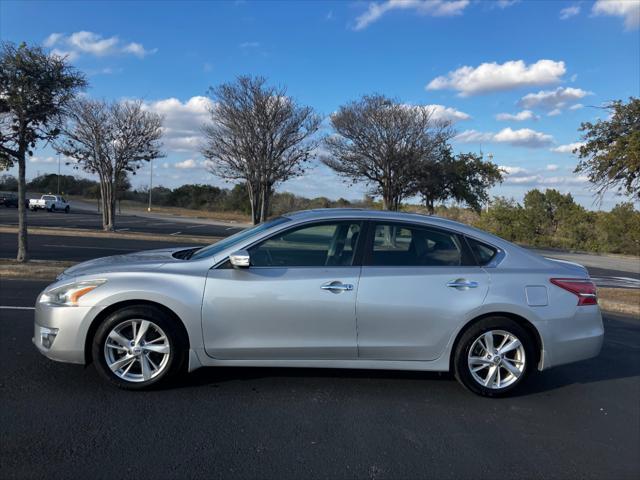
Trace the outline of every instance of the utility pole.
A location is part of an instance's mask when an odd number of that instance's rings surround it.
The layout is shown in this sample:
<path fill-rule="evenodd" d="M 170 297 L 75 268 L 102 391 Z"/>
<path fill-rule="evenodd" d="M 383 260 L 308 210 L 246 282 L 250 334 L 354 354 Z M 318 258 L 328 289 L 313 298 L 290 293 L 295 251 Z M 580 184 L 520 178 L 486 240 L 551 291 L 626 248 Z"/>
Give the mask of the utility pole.
<path fill-rule="evenodd" d="M 148 212 L 151 212 L 152 197 L 153 179 L 153 160 L 150 160 L 150 182 L 149 186 L 148 207 Z"/>
<path fill-rule="evenodd" d="M 57 183 L 57 194 L 60 195 L 60 176 L 61 164 L 60 153 L 58 153 L 58 164 Z"/>

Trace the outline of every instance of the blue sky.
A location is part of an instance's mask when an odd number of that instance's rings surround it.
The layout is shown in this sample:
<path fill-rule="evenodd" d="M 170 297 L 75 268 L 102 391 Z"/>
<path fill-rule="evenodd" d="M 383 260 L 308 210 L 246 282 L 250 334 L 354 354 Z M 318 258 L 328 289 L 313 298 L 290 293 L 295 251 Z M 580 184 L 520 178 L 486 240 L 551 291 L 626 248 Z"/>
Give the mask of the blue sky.
<path fill-rule="evenodd" d="M 200 122 L 206 120 L 207 88 L 243 74 L 259 74 L 288 88 L 288 93 L 327 117 L 341 104 L 371 92 L 383 93 L 409 104 L 432 105 L 436 115 L 454 120 L 458 135 L 454 141 L 455 151 L 482 151 L 508 170 L 506 181 L 491 193 L 519 199 L 531 188 L 553 188 L 572 193 L 581 204 L 595 209 L 585 178 L 572 173 L 577 160 L 570 152 L 570 145 L 579 141 L 578 125 L 607 115 L 597 107 L 610 100 L 640 95 L 640 1 L 553 1 L 397 0 L 372 2 L 268 1 L 192 2 L 149 1 L 137 2 L 19 2 L 4 0 L 0 4 L 0 37 L 4 40 L 40 44 L 68 58 L 89 76 L 89 96 L 108 99 L 141 98 L 149 109 L 165 114 L 167 157 L 156 162 L 154 183 L 172 187 L 191 182 L 225 184 L 205 171 L 198 149 Z M 365 185 L 348 188 L 325 167 L 314 162 L 307 175 L 279 187 L 306 196 L 360 198 L 367 189 Z M 40 149 L 28 165 L 28 177 L 58 169 L 51 149 Z M 148 185 L 148 166 L 133 178 L 134 185 Z M 608 195 L 601 207 L 607 209 L 624 198 Z"/>

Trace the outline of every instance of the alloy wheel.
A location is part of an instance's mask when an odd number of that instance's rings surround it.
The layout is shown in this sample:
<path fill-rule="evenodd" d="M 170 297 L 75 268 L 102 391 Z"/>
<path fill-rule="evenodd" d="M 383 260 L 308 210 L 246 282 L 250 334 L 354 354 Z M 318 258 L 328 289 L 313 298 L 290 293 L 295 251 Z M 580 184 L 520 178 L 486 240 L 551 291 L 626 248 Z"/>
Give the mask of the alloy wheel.
<path fill-rule="evenodd" d="M 159 326 L 149 320 L 141 319 L 129 319 L 119 324 L 110 331 L 106 338 L 104 346 L 104 358 L 109 369 L 118 377 L 128 382 L 144 382 L 155 378 L 165 370 L 169 362 L 171 347 L 167 336 Z"/>
<path fill-rule="evenodd" d="M 516 382 L 525 372 L 526 358 L 524 345 L 514 334 L 504 330 L 489 330 L 476 338 L 469 349 L 467 364 L 472 377 L 478 384 L 484 387 L 496 390 L 505 388 Z"/>

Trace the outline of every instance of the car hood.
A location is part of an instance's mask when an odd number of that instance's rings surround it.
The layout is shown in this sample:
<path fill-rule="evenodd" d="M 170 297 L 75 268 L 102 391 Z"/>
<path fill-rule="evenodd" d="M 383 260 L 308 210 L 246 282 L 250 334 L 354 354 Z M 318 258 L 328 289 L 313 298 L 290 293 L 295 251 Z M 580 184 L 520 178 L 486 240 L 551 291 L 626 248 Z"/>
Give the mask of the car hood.
<path fill-rule="evenodd" d="M 58 278 L 72 277 L 122 271 L 154 270 L 169 262 L 177 262 L 182 261 L 173 257 L 173 253 L 178 251 L 185 250 L 184 246 L 179 248 L 159 249 L 98 258 L 77 264 L 64 271 Z"/>

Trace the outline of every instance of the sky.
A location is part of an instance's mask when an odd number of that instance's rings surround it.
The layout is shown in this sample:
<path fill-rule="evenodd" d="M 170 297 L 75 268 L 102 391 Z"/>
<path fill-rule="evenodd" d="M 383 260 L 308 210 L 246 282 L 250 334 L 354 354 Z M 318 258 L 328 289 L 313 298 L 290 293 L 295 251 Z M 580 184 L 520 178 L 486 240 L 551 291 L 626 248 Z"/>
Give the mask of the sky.
<path fill-rule="evenodd" d="M 554 188 L 573 195 L 584 207 L 608 209 L 627 198 L 609 194 L 598 205 L 584 176 L 572 173 L 578 160 L 571 152 L 580 141 L 579 123 L 608 117 L 602 106 L 612 100 L 640 96 L 640 0 L 554 1 L 530 0 L 470 0 L 280 1 L 178 2 L 22 1 L 1 0 L 0 5 L 0 39 L 39 45 L 67 59 L 88 76 L 87 96 L 106 100 L 141 99 L 148 110 L 164 114 L 164 158 L 154 161 L 153 184 L 174 187 L 187 183 L 229 184 L 207 172 L 200 150 L 200 125 L 208 120 L 208 88 L 244 75 L 263 75 L 273 84 L 283 86 L 299 103 L 311 106 L 325 118 L 345 103 L 376 92 L 409 104 L 431 106 L 436 117 L 452 120 L 457 134 L 452 143 L 456 152 L 482 152 L 507 171 L 504 183 L 492 189 L 491 194 L 520 200 L 531 188 Z M 369 190 L 365 184 L 350 187 L 316 159 L 304 176 L 279 185 L 278 190 L 311 197 L 359 199 Z M 57 160 L 51 148 L 40 148 L 28 162 L 27 178 L 57 170 Z M 133 186 L 149 185 L 149 165 L 145 165 L 132 179 Z M 79 174 L 63 161 L 62 173 Z"/>

